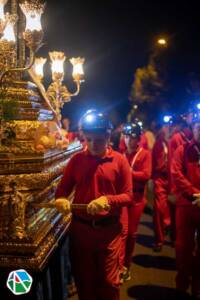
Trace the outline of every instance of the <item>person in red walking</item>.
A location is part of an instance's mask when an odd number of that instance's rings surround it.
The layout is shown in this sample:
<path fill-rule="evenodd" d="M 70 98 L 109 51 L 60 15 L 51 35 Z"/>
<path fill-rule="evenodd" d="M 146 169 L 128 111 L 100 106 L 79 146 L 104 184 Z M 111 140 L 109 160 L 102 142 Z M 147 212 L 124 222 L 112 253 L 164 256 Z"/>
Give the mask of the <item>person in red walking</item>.
<path fill-rule="evenodd" d="M 120 264 L 124 266 L 122 276 L 122 280 L 126 281 L 131 279 L 130 271 L 130 267 L 135 244 L 137 235 L 137 231 L 141 216 L 145 206 L 146 205 L 145 188 L 147 182 L 150 178 L 151 174 L 151 155 L 150 151 L 140 147 L 141 127 L 136 123 L 129 123 L 124 126 L 123 134 L 124 132 L 126 146 L 127 148 L 124 154 L 128 161 L 130 166 L 130 170 L 132 175 L 133 185 L 133 199 L 135 203 L 127 207 L 123 208 L 123 212 L 122 219 L 123 227 L 122 248 L 121 255 Z"/>
<path fill-rule="evenodd" d="M 195 235 L 200 232 L 200 118 L 198 117 L 193 120 L 193 140 L 190 142 L 178 147 L 174 155 L 171 168 L 173 184 L 176 188 L 175 192 L 177 197 L 176 204 L 176 259 L 177 267 L 176 286 L 178 290 L 185 292 L 188 288 L 192 278 L 192 292 L 196 299 L 200 299 L 200 245 L 195 242 Z"/>
<path fill-rule="evenodd" d="M 171 177 L 171 164 L 175 152 L 178 147 L 187 143 L 192 139 L 192 132 L 185 119 L 181 116 L 176 116 L 172 118 L 171 123 L 171 136 L 168 144 L 169 146 L 169 203 L 171 219 L 171 239 L 174 243 L 176 239 L 175 234 L 176 236 L 176 227 L 175 222 L 176 224 L 175 215 L 176 215 L 175 211 L 176 207 L 175 204 L 176 200 L 175 193 L 175 187 L 173 184 Z"/>
<path fill-rule="evenodd" d="M 129 164 L 123 155 L 114 151 L 108 146 L 112 125 L 103 113 L 93 110 L 88 112 L 81 118 L 80 127 L 84 134 L 87 145 L 87 149 L 74 155 L 67 165 L 62 178 L 56 192 L 56 206 L 59 211 L 65 213 L 70 213 L 70 203 L 67 198 L 74 188 L 75 194 L 73 203 L 78 204 L 87 204 L 87 210 L 77 209 L 73 211 L 72 220 L 70 227 L 70 244 L 72 267 L 79 298 L 79 300 L 95 300 L 100 299 L 119 300 L 120 274 L 119 258 L 121 246 L 121 239 L 122 225 L 120 221 L 122 209 L 125 206 L 133 202 L 132 187 L 132 181 Z"/>
<path fill-rule="evenodd" d="M 156 252 L 160 252 L 162 248 L 164 242 L 166 229 L 168 229 L 170 225 L 170 214 L 168 202 L 169 180 L 168 154 L 168 142 L 170 129 L 169 128 L 169 123 L 167 122 L 162 125 L 158 131 L 156 139 L 152 152 L 152 178 L 154 182 L 154 196 L 155 194 L 154 202 L 153 219 L 155 236 L 155 240 L 154 251 Z"/>

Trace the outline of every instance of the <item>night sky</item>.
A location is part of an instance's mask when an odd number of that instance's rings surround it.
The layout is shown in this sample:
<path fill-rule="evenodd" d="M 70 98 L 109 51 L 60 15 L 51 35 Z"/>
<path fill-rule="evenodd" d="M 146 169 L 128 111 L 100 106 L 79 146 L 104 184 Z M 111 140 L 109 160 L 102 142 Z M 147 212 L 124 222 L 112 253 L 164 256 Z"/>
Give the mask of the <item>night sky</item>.
<path fill-rule="evenodd" d="M 136 68 L 146 65 L 156 37 L 165 33 L 169 39 L 169 46 L 163 59 L 166 59 L 166 64 L 170 88 L 169 103 L 176 103 L 176 107 L 191 101 L 192 97 L 187 91 L 190 73 L 194 72 L 196 77 L 199 78 L 200 64 L 200 13 L 197 5 L 198 1 L 183 1 L 181 5 L 178 1 L 168 2 L 147 1 L 109 0 L 105 1 L 67 0 L 48 0 L 43 19 L 43 24 L 46 45 L 41 49 L 39 54 L 46 54 L 50 50 L 63 50 L 68 58 L 75 56 L 81 56 L 86 58 L 85 71 L 85 80 L 79 96 L 73 98 L 71 103 L 65 104 L 64 115 L 69 115 L 75 122 L 88 108 L 95 107 L 102 108 L 110 113 L 114 121 L 125 119 L 130 107 L 130 103 L 128 99 Z M 70 88 L 74 88 L 70 75 L 71 69 L 70 64 L 66 63 L 65 68 L 68 73 L 66 81 Z"/>

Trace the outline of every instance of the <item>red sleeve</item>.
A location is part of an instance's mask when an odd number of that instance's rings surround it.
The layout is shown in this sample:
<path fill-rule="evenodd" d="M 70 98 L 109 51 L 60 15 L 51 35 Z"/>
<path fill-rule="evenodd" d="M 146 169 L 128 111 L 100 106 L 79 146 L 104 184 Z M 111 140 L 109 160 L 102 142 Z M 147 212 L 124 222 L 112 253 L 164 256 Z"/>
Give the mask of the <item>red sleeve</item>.
<path fill-rule="evenodd" d="M 119 151 L 120 153 L 124 153 L 126 149 L 126 145 L 125 142 L 124 137 L 121 137 L 119 144 Z"/>
<path fill-rule="evenodd" d="M 133 191 L 132 184 L 132 179 L 130 169 L 130 167 L 127 160 L 122 156 L 121 155 L 119 162 L 119 175 L 117 185 L 117 194 L 115 195 L 106 195 L 106 196 L 108 199 L 109 203 L 112 207 L 117 206 L 125 206 L 130 204 L 133 203 L 133 198 L 132 189 Z"/>
<path fill-rule="evenodd" d="M 66 197 L 68 197 L 71 193 L 75 185 L 75 181 L 74 179 L 73 172 L 76 158 L 75 156 L 71 158 L 67 164 L 67 165 L 64 170 L 64 173 L 62 177 L 60 182 L 59 183 L 55 194 L 55 198 Z"/>
<path fill-rule="evenodd" d="M 132 173 L 133 183 L 134 181 L 134 180 L 146 182 L 147 181 L 150 179 L 152 170 L 152 165 L 151 152 L 149 151 L 145 151 L 143 159 L 141 165 L 141 171 L 134 171 L 133 169 Z"/>
<path fill-rule="evenodd" d="M 174 153 L 179 146 L 183 144 L 181 137 L 180 139 L 180 134 L 175 134 L 172 138 L 170 142 L 170 151 L 173 158 Z"/>
<path fill-rule="evenodd" d="M 171 170 L 172 180 L 178 191 L 181 191 L 181 194 L 185 197 L 192 197 L 194 193 L 200 193 L 200 191 L 192 185 L 192 184 L 187 178 L 184 174 L 184 170 L 183 166 L 184 160 L 184 146 L 182 145 L 179 147 L 178 147 L 174 154 L 174 156 L 172 160 Z"/>
<path fill-rule="evenodd" d="M 167 169 L 168 167 L 165 156 L 164 149 L 162 143 L 163 142 L 156 142 L 153 148 L 152 153 L 152 175 L 154 175 L 158 173 L 161 174 L 167 173 Z"/>

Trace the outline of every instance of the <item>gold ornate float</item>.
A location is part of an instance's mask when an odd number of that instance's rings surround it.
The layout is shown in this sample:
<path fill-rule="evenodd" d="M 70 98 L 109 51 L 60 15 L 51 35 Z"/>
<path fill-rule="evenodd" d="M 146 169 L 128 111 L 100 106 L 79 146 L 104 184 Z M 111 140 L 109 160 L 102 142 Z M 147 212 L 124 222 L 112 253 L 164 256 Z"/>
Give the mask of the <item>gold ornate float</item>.
<path fill-rule="evenodd" d="M 43 66 L 46 62 L 46 58 L 37 58 L 36 54 L 42 43 L 43 33 L 40 21 L 45 5 L 38 0 L 24 1 L 13 0 L 9 3 L 5 0 L 0 0 L 0 267 L 17 268 L 26 267 L 37 271 L 42 269 L 61 238 L 66 232 L 69 222 L 69 218 L 63 218 L 55 209 L 41 208 L 36 204 L 53 203 L 55 189 L 65 166 L 71 154 L 81 149 L 81 145 L 78 141 L 71 144 L 61 130 L 60 122 L 61 118 L 60 110 L 65 102 L 70 101 L 71 97 L 77 95 L 80 90 L 80 85 L 83 80 L 83 67 L 84 59 L 79 57 L 70 60 L 73 66 L 73 71 L 72 75 L 76 86 L 76 91 L 72 94 L 63 83 L 64 73 L 63 64 L 66 58 L 63 52 L 50 52 L 52 75 L 52 82 L 46 90 L 43 82 Z M 4 12 L 5 5 L 11 5 L 11 14 Z M 29 57 L 24 56 L 29 49 Z M 29 74 L 30 81 L 25 80 Z"/>

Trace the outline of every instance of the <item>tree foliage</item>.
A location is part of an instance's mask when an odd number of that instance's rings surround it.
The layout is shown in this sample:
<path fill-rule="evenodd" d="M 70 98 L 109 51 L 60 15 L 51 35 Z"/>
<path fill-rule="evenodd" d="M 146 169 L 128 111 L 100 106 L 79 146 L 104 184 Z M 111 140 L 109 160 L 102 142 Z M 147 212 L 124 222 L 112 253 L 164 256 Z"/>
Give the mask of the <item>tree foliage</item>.
<path fill-rule="evenodd" d="M 159 76 L 159 74 L 154 64 L 153 63 L 149 63 L 146 67 L 137 68 L 135 72 L 134 79 L 131 90 L 130 99 L 131 100 L 137 103 L 151 102 L 155 101 L 158 97 L 161 97 L 164 86 Z"/>

